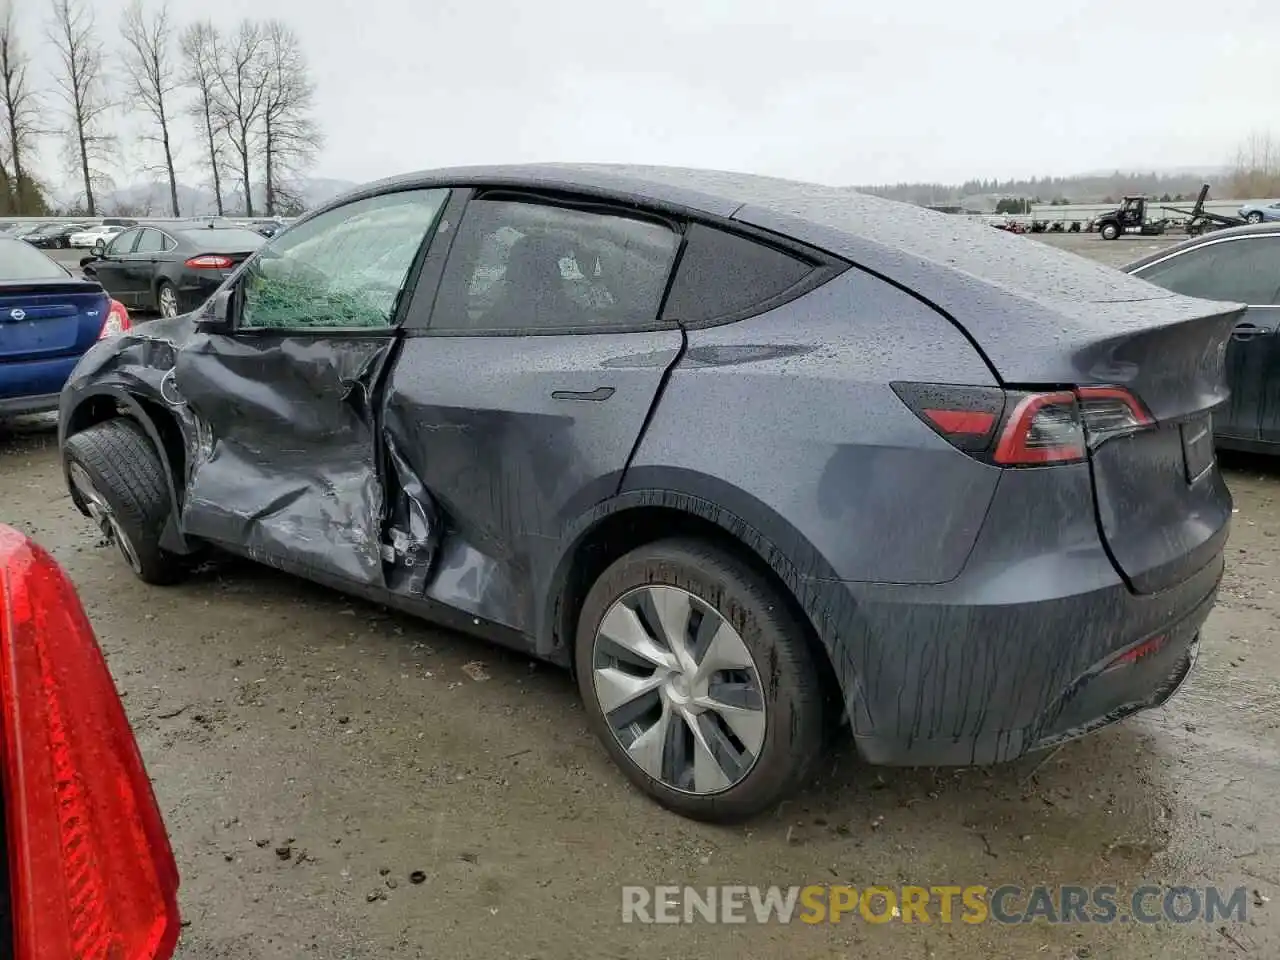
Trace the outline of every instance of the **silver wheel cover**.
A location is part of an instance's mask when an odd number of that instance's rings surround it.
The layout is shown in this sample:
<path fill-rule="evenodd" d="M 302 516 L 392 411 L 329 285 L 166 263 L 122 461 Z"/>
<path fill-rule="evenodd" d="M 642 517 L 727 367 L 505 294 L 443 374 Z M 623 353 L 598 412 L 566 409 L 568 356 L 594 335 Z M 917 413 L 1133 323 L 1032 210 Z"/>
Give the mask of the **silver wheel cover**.
<path fill-rule="evenodd" d="M 596 699 L 618 744 L 645 774 L 674 790 L 701 797 L 721 793 L 742 781 L 754 766 L 766 740 L 767 714 L 758 668 L 741 636 L 713 607 L 687 591 L 665 584 L 632 589 L 615 601 L 602 618 L 594 639 L 592 680 Z"/>

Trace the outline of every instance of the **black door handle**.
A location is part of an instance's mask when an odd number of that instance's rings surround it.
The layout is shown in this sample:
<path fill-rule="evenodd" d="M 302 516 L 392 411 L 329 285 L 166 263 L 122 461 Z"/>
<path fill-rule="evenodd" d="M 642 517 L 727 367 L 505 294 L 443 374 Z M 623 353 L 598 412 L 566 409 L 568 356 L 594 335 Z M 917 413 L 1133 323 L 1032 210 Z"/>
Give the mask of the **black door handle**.
<path fill-rule="evenodd" d="M 590 391 L 575 391 L 561 390 L 553 391 L 552 398 L 559 400 L 573 400 L 601 402 L 610 398 L 616 390 L 612 387 L 602 386 Z"/>
<path fill-rule="evenodd" d="M 1245 341 L 1267 333 L 1266 329 L 1251 323 L 1246 322 L 1235 325 L 1232 335 L 1232 339 L 1239 341 Z"/>

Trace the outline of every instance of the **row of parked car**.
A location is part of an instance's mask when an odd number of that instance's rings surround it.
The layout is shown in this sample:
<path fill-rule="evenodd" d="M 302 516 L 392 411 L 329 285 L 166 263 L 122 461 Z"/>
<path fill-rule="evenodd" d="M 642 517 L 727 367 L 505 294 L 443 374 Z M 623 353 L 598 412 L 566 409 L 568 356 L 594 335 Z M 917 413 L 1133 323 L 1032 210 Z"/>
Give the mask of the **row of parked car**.
<path fill-rule="evenodd" d="M 99 220 L 49 221 L 16 221 L 0 222 L 0 235 L 23 240 L 38 248 L 46 249 L 93 248 L 99 244 L 106 244 L 116 236 L 139 223 L 136 218 L 107 218 Z M 197 218 L 197 222 L 213 222 L 254 231 L 265 237 L 270 237 L 283 228 L 284 221 L 279 218 L 265 221 L 251 220 L 230 220 L 223 218 Z"/>

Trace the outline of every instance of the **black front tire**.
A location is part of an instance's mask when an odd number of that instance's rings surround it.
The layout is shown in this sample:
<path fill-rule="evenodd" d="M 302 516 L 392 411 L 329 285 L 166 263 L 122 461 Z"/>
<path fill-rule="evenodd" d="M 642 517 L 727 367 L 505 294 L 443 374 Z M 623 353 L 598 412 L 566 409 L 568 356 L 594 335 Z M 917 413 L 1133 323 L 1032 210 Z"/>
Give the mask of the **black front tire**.
<path fill-rule="evenodd" d="M 114 519 L 127 538 L 136 562 L 134 573 L 145 583 L 169 586 L 183 579 L 189 567 L 188 559 L 160 547 L 162 533 L 172 511 L 166 475 L 158 453 L 143 428 L 132 420 L 117 418 L 97 424 L 66 438 L 64 452 L 68 470 L 79 464 L 110 509 Z"/>
<path fill-rule="evenodd" d="M 805 784 L 826 743 L 823 684 L 806 629 L 785 593 L 736 555 L 700 540 L 670 539 L 639 547 L 613 563 L 590 589 L 583 604 L 576 636 L 575 659 L 577 681 L 591 728 L 627 777 L 646 794 L 666 808 L 692 819 L 721 823 L 737 823 L 771 809 Z M 761 684 L 767 719 L 763 743 L 748 774 L 719 793 L 698 794 L 675 789 L 646 773 L 620 743 L 597 697 L 594 678 L 597 630 L 606 614 L 619 598 L 642 587 L 675 586 L 707 604 L 738 633 L 754 661 Z"/>
<path fill-rule="evenodd" d="M 1118 227 L 1113 224 L 1106 224 L 1101 227 L 1100 232 L 1102 239 L 1110 241 L 1118 238 L 1120 232 Z"/>

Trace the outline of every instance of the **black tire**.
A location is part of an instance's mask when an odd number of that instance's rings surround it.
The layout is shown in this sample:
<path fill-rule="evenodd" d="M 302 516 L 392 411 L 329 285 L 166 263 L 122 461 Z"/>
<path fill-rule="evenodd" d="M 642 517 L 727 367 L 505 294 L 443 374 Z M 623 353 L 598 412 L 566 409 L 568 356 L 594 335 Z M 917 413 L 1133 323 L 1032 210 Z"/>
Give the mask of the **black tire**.
<path fill-rule="evenodd" d="M 164 468 L 150 439 L 140 425 L 128 419 L 118 418 L 97 424 L 67 438 L 63 451 L 68 471 L 73 472 L 76 465 L 83 469 L 94 489 L 108 505 L 117 529 L 128 538 L 128 550 L 121 545 L 121 553 L 139 578 L 148 584 L 169 585 L 181 581 L 188 570 L 188 559 L 161 548 L 160 539 L 172 509 Z"/>
<path fill-rule="evenodd" d="M 1118 226 L 1112 223 L 1106 223 L 1100 229 L 1101 238 L 1109 241 L 1117 239 L 1120 233 Z"/>
<path fill-rule="evenodd" d="M 1255 225 L 1263 222 L 1263 215 L 1260 213 L 1255 211 L 1250 213 L 1246 218 L 1247 222 Z"/>
<path fill-rule="evenodd" d="M 578 685 L 592 729 L 628 779 L 661 805 L 692 819 L 722 823 L 739 822 L 766 811 L 803 786 L 826 743 L 823 686 L 805 628 L 786 598 L 774 585 L 735 555 L 699 540 L 671 539 L 642 546 L 614 562 L 591 587 L 583 604 L 576 636 L 575 662 Z M 615 601 L 632 591 L 659 586 L 676 587 L 708 605 L 738 634 L 756 667 L 766 716 L 762 745 L 746 775 L 721 792 L 699 794 L 675 788 L 647 774 L 619 742 L 599 701 L 594 678 L 597 630 Z"/>

